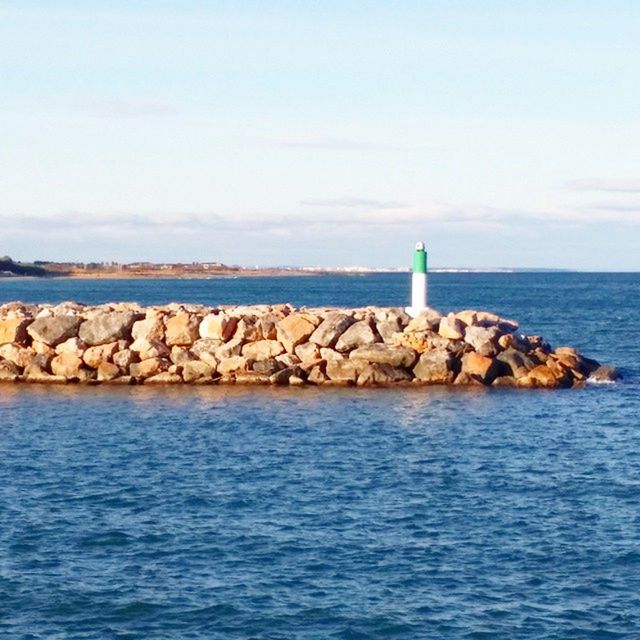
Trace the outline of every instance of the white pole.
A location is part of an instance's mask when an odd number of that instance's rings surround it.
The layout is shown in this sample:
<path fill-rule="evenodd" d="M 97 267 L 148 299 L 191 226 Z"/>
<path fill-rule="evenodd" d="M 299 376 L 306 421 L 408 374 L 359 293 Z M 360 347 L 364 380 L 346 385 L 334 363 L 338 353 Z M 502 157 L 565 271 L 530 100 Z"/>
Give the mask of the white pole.
<path fill-rule="evenodd" d="M 413 258 L 412 288 L 411 301 L 411 306 L 406 308 L 406 312 L 412 317 L 419 315 L 423 310 L 427 308 L 427 291 L 428 287 L 427 276 L 427 255 L 424 242 L 417 242 Z"/>

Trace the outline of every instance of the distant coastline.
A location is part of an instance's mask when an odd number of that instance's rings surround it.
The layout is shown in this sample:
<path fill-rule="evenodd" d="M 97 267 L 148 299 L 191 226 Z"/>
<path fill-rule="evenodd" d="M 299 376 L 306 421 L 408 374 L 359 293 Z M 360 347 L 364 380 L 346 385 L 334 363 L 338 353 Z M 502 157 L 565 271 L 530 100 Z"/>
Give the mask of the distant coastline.
<path fill-rule="evenodd" d="M 32 263 L 16 262 L 9 258 L 0 258 L 0 278 L 22 277 L 92 279 L 152 279 L 163 278 L 208 279 L 222 277 L 245 277 L 343 275 L 362 275 L 388 273 L 408 273 L 410 268 L 372 268 L 361 266 L 340 267 L 290 266 L 258 267 L 245 267 L 234 265 L 226 265 L 218 262 L 164 263 L 139 262 L 131 263 L 97 263 L 36 261 Z M 430 273 L 486 273 L 571 272 L 567 269 L 523 268 L 455 268 L 444 267 L 431 269 Z"/>

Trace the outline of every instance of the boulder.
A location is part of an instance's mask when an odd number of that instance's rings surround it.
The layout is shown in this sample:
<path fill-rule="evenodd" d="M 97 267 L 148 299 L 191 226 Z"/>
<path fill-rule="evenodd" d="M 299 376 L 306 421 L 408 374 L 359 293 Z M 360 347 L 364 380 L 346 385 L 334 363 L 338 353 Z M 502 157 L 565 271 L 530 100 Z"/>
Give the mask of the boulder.
<path fill-rule="evenodd" d="M 120 376 L 120 368 L 112 362 L 101 362 L 97 368 L 97 381 L 110 381 Z"/>
<path fill-rule="evenodd" d="M 493 381 L 500 373 L 500 363 L 496 359 L 482 355 L 474 351 L 462 355 L 461 374 L 464 374 L 485 384 L 490 385 Z"/>
<path fill-rule="evenodd" d="M 165 359 L 157 357 L 154 357 L 132 363 L 129 368 L 129 373 L 134 379 L 141 380 L 149 378 L 167 370 L 169 366 L 169 362 Z"/>
<path fill-rule="evenodd" d="M 97 369 L 101 363 L 110 361 L 113 356 L 118 350 L 118 342 L 107 343 L 107 344 L 90 347 L 84 351 L 82 358 L 86 365 L 94 369 Z"/>
<path fill-rule="evenodd" d="M 312 362 L 321 359 L 320 353 L 320 349 L 317 344 L 311 342 L 303 343 L 297 346 L 294 351 L 295 355 L 299 358 L 301 362 Z"/>
<path fill-rule="evenodd" d="M 440 325 L 442 314 L 434 309 L 428 308 L 409 321 L 404 330 L 405 333 L 410 333 L 428 331 L 437 331 Z"/>
<path fill-rule="evenodd" d="M 63 377 L 68 380 L 76 379 L 82 375 L 80 372 L 84 361 L 76 355 L 70 352 L 66 352 L 59 355 L 52 359 L 51 364 L 51 370 L 54 375 Z"/>
<path fill-rule="evenodd" d="M 417 381 L 429 384 L 448 384 L 452 383 L 459 368 L 459 364 L 447 350 L 433 350 L 422 354 L 413 369 L 413 373 Z"/>
<path fill-rule="evenodd" d="M 34 341 L 38 341 L 51 346 L 55 346 L 64 341 L 76 335 L 82 321 L 81 317 L 70 315 L 64 315 L 62 316 L 43 317 L 35 320 L 27 327 L 27 333 L 31 336 Z"/>
<path fill-rule="evenodd" d="M 194 315 L 187 313 L 178 313 L 167 320 L 165 332 L 165 342 L 167 346 L 190 346 L 198 339 L 199 335 L 200 318 Z"/>
<path fill-rule="evenodd" d="M 242 345 L 242 340 L 234 338 L 226 343 L 224 343 L 215 350 L 215 356 L 218 361 L 228 358 L 241 355 Z M 201 355 L 199 359 L 204 359 Z"/>
<path fill-rule="evenodd" d="M 245 371 L 247 367 L 247 359 L 241 356 L 233 356 L 220 360 L 216 369 L 221 375 L 225 375 L 239 371 Z"/>
<path fill-rule="evenodd" d="M 341 360 L 346 359 L 344 355 L 330 348 L 320 348 L 320 355 L 321 359 L 326 360 Z"/>
<path fill-rule="evenodd" d="M 315 330 L 315 326 L 307 314 L 294 313 L 284 318 L 278 322 L 276 327 L 278 340 L 282 343 L 288 353 L 293 353 L 296 346 L 308 340 Z"/>
<path fill-rule="evenodd" d="M 339 312 L 330 312 L 310 336 L 309 341 L 321 347 L 328 347 L 333 348 L 340 337 L 353 323 L 354 319 L 349 315 Z"/>
<path fill-rule="evenodd" d="M 88 346 L 77 337 L 72 337 L 58 344 L 55 348 L 55 354 L 68 353 L 72 353 L 81 357 L 87 347 Z"/>
<path fill-rule="evenodd" d="M 440 319 L 438 331 L 439 335 L 450 340 L 460 340 L 464 338 L 465 324 L 458 318 L 451 314 Z"/>
<path fill-rule="evenodd" d="M 185 382 L 190 383 L 202 378 L 211 378 L 214 372 L 214 369 L 206 363 L 199 360 L 191 360 L 183 363 L 182 376 Z"/>
<path fill-rule="evenodd" d="M 233 316 L 229 316 L 223 313 L 213 314 L 212 312 L 204 317 L 199 326 L 199 334 L 201 338 L 208 339 L 219 340 L 225 342 L 229 341 L 233 336 L 238 324 L 238 318 Z"/>
<path fill-rule="evenodd" d="M 495 356 L 498 352 L 498 340 L 501 334 L 499 330 L 494 326 L 489 327 L 473 326 L 467 326 L 464 335 L 464 341 L 473 347 L 475 351 L 485 356 Z"/>
<path fill-rule="evenodd" d="M 259 323 L 261 334 L 264 339 L 270 339 L 275 340 L 277 337 L 277 331 L 276 326 L 281 317 L 273 313 L 267 313 L 259 318 Z"/>
<path fill-rule="evenodd" d="M 263 339 L 261 326 L 259 320 L 256 316 L 249 315 L 241 318 L 238 323 L 236 330 L 233 337 L 244 342 L 256 342 Z"/>
<path fill-rule="evenodd" d="M 284 363 L 280 362 L 274 358 L 264 360 L 260 360 L 253 362 L 251 366 L 251 370 L 256 373 L 262 375 L 270 376 L 287 367 Z"/>
<path fill-rule="evenodd" d="M 166 371 L 154 375 L 144 379 L 144 384 L 178 384 L 183 382 L 181 376 L 176 373 Z"/>
<path fill-rule="evenodd" d="M 284 346 L 279 342 L 275 340 L 257 340 L 259 341 L 248 343 L 242 347 L 242 355 L 248 359 L 257 360 L 267 360 L 283 354 L 285 351 Z"/>
<path fill-rule="evenodd" d="M 619 371 L 613 367 L 604 365 L 599 367 L 589 375 L 589 381 L 594 382 L 613 382 L 621 378 Z"/>
<path fill-rule="evenodd" d="M 503 363 L 508 369 L 507 375 L 511 375 L 517 379 L 526 376 L 536 365 L 533 360 L 521 352 L 513 348 L 508 348 L 508 349 L 498 354 L 496 358 L 498 361 Z"/>
<path fill-rule="evenodd" d="M 412 376 L 410 372 L 402 368 L 392 366 L 388 364 L 382 364 L 375 363 L 364 365 L 357 377 L 357 386 L 385 385 L 403 382 L 408 382 L 412 380 Z"/>
<path fill-rule="evenodd" d="M 326 375 L 330 380 L 340 382 L 345 384 L 349 383 L 356 384 L 358 373 L 358 363 L 354 361 L 345 359 L 341 360 L 332 360 L 334 359 L 326 361 Z"/>
<path fill-rule="evenodd" d="M 21 373 L 21 368 L 20 368 L 12 362 L 5 360 L 0 360 L 0 381 L 6 381 L 11 382 L 16 381 L 18 377 Z"/>
<path fill-rule="evenodd" d="M 131 334 L 134 341 L 141 339 L 149 342 L 156 341 L 164 341 L 165 337 L 165 328 L 162 320 L 162 316 L 155 314 L 149 315 L 144 319 L 134 322 L 131 330 Z"/>
<path fill-rule="evenodd" d="M 528 378 L 535 381 L 537 387 L 551 388 L 555 388 L 558 384 L 556 377 L 551 369 L 544 363 L 533 368 L 528 374 Z"/>
<path fill-rule="evenodd" d="M 465 310 L 455 313 L 455 317 L 462 321 L 464 325 L 472 326 L 476 324 L 478 318 L 477 311 L 473 310 Z"/>
<path fill-rule="evenodd" d="M 31 320 L 19 317 L 14 317 L 12 318 L 8 318 L 0 319 L 0 344 L 13 343 L 24 343 L 28 337 L 27 328 L 31 321 Z"/>
<path fill-rule="evenodd" d="M 298 384 L 303 384 L 307 374 L 302 368 L 294 364 L 293 366 L 287 367 L 276 372 L 270 376 L 269 381 L 273 384 L 277 385 Z"/>
<path fill-rule="evenodd" d="M 0 357 L 12 363 L 21 368 L 28 366 L 32 361 L 35 355 L 34 351 L 19 345 L 9 344 L 0 345 Z"/>
<path fill-rule="evenodd" d="M 351 325 L 340 337 L 335 345 L 335 349 L 339 352 L 347 352 L 359 347 L 367 346 L 377 342 L 377 337 L 370 325 L 366 320 L 361 320 Z"/>
<path fill-rule="evenodd" d="M 326 373 L 325 374 L 321 365 L 315 365 L 310 371 L 307 378 L 307 382 L 311 384 L 318 385 L 324 383 L 327 379 Z"/>
<path fill-rule="evenodd" d="M 349 355 L 350 359 L 380 364 L 387 364 L 396 367 L 400 367 L 411 368 L 417 360 L 417 353 L 411 349 L 406 347 L 389 345 L 377 343 L 366 346 L 360 347 L 352 351 Z"/>
<path fill-rule="evenodd" d="M 187 362 L 193 360 L 194 355 L 186 347 L 178 346 L 173 346 L 170 353 L 169 357 L 171 361 L 174 365 L 183 365 Z"/>
<path fill-rule="evenodd" d="M 139 338 L 130 344 L 129 349 L 139 355 L 140 360 L 168 356 L 170 352 L 169 348 L 164 344 L 166 343 L 156 340 L 150 341 L 143 338 Z"/>
<path fill-rule="evenodd" d="M 89 346 L 93 346 L 129 338 L 133 323 L 139 318 L 139 314 L 129 311 L 121 311 L 119 312 L 111 312 L 101 313 L 89 320 L 84 321 L 80 326 L 78 334 L 79 338 Z"/>
<path fill-rule="evenodd" d="M 138 358 L 137 354 L 136 354 L 129 349 L 123 349 L 113 354 L 112 359 L 113 363 L 117 365 L 122 371 L 128 371 L 130 367 Z"/>

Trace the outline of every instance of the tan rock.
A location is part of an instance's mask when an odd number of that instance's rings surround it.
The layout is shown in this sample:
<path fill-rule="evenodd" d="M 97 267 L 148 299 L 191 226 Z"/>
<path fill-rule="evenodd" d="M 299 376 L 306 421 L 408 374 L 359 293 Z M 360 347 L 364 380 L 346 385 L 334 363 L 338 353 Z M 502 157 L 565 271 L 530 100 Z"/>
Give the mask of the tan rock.
<path fill-rule="evenodd" d="M 441 336 L 450 340 L 460 340 L 464 338 L 465 324 L 460 319 L 451 314 L 442 318 L 440 321 L 438 332 Z"/>
<path fill-rule="evenodd" d="M 538 365 L 529 372 L 528 377 L 536 382 L 536 387 L 553 388 L 559 385 L 558 384 L 556 377 L 551 369 L 546 365 Z"/>
<path fill-rule="evenodd" d="M 72 337 L 58 344 L 55 348 L 55 353 L 58 354 L 67 353 L 71 353 L 81 357 L 85 350 L 87 345 L 77 337 Z"/>
<path fill-rule="evenodd" d="M 61 376 L 67 379 L 72 379 L 77 378 L 81 375 L 80 372 L 83 363 L 82 359 L 73 353 L 69 352 L 65 352 L 52 359 L 51 364 L 51 370 L 54 375 Z"/>
<path fill-rule="evenodd" d="M 322 321 L 313 332 L 309 338 L 309 342 L 313 343 L 320 347 L 329 347 L 333 348 L 340 337 L 349 327 L 354 321 L 351 315 L 339 312 L 330 312 Z"/>
<path fill-rule="evenodd" d="M 463 355 L 461 372 L 469 376 L 478 380 L 484 384 L 491 384 L 495 378 L 500 374 L 500 364 L 493 358 L 482 355 L 476 352 L 470 352 Z"/>
<path fill-rule="evenodd" d="M 0 357 L 12 363 L 21 368 L 25 367 L 31 363 L 35 355 L 35 354 L 32 350 L 19 345 L 9 344 L 0 345 Z"/>
<path fill-rule="evenodd" d="M 359 368 L 358 363 L 352 360 L 344 359 L 342 360 L 332 359 L 326 361 L 326 375 L 331 380 L 339 382 L 356 384 Z"/>
<path fill-rule="evenodd" d="M 172 346 L 176 345 L 183 346 L 190 346 L 198 339 L 199 335 L 200 318 L 194 315 L 187 313 L 178 313 L 167 320 L 165 332 L 165 342 L 167 346 Z"/>
<path fill-rule="evenodd" d="M 87 348 L 82 357 L 83 360 L 90 368 L 97 369 L 101 363 L 110 361 L 118 349 L 118 342 L 113 342 L 102 345 Z"/>
<path fill-rule="evenodd" d="M 40 342 L 34 341 L 31 346 L 35 354 L 40 355 L 45 355 L 52 358 L 56 355 L 56 351 L 50 346 Z"/>
<path fill-rule="evenodd" d="M 18 377 L 21 373 L 21 370 L 18 366 L 11 362 L 6 360 L 0 360 L 0 381 L 11 382 L 16 381 Z"/>
<path fill-rule="evenodd" d="M 247 359 L 241 356 L 231 356 L 220 361 L 216 370 L 222 375 L 226 375 L 240 371 L 245 371 L 247 366 Z"/>
<path fill-rule="evenodd" d="M 67 382 L 67 377 L 60 375 L 53 375 L 45 371 L 39 366 L 35 364 L 32 364 L 26 367 L 23 375 L 26 382 L 33 383 L 52 383 L 63 384 Z"/>
<path fill-rule="evenodd" d="M 341 360 L 346 359 L 344 355 L 330 348 L 320 348 L 320 357 L 325 360 Z"/>
<path fill-rule="evenodd" d="M 295 355 L 299 358 L 301 362 L 305 363 L 310 362 L 321 359 L 320 350 L 317 344 L 311 342 L 306 343 L 299 344 L 295 349 Z"/>
<path fill-rule="evenodd" d="M 169 364 L 167 360 L 157 357 L 149 358 L 136 363 L 137 362 L 132 363 L 129 368 L 129 372 L 132 377 L 136 379 L 145 379 L 156 375 L 164 371 L 168 368 Z"/>
<path fill-rule="evenodd" d="M 175 345 L 171 348 L 170 357 L 171 362 L 175 365 L 182 365 L 186 362 L 193 360 L 193 355 L 190 350 L 185 347 Z"/>
<path fill-rule="evenodd" d="M 315 326 L 307 314 L 294 313 L 279 321 L 276 326 L 278 339 L 283 345 L 288 353 L 293 353 L 296 346 L 308 340 L 315 330 Z"/>
<path fill-rule="evenodd" d="M 112 362 L 101 362 L 97 368 L 97 381 L 110 381 L 120 376 L 120 368 Z"/>
<path fill-rule="evenodd" d="M 327 379 L 327 377 L 323 371 L 321 365 L 315 365 L 311 370 L 308 376 L 307 381 L 312 384 L 317 385 L 324 383 Z"/>
<path fill-rule="evenodd" d="M 369 323 L 364 319 L 353 324 L 341 335 L 336 344 L 335 349 L 339 352 L 345 352 L 350 351 L 359 347 L 363 347 L 377 343 L 377 337 Z"/>
<path fill-rule="evenodd" d="M 233 316 L 229 316 L 223 313 L 213 314 L 205 315 L 199 326 L 199 334 L 201 338 L 219 340 L 226 342 L 230 340 L 234 334 L 238 324 L 238 318 Z"/>
<path fill-rule="evenodd" d="M 430 308 L 426 309 L 417 316 L 409 321 L 404 330 L 405 333 L 409 333 L 429 331 L 437 331 L 439 327 L 442 316 L 442 314 L 434 309 Z"/>
<path fill-rule="evenodd" d="M 214 371 L 210 365 L 200 360 L 191 360 L 183 363 L 182 376 L 185 382 L 190 383 L 202 378 L 211 378 Z"/>
<path fill-rule="evenodd" d="M 13 343 L 24 343 L 28 337 L 27 330 L 27 326 L 30 324 L 31 320 L 19 317 L 15 317 L 9 318 L 0 319 L 0 344 Z"/>
<path fill-rule="evenodd" d="M 263 340 L 261 324 L 256 316 L 249 315 L 241 318 L 238 323 L 236 330 L 234 334 L 234 338 L 242 341 L 243 342 L 255 342 Z"/>
<path fill-rule="evenodd" d="M 450 353 L 445 350 L 434 350 L 426 352 L 422 355 L 413 369 L 413 373 L 416 379 L 426 384 L 451 384 L 455 378 L 457 368 L 457 363 Z"/>
<path fill-rule="evenodd" d="M 276 326 L 278 322 L 281 318 L 281 316 L 273 313 L 267 313 L 259 318 L 260 329 L 263 339 L 271 339 L 275 340 L 277 337 L 277 331 Z"/>
<path fill-rule="evenodd" d="M 134 341 L 141 339 L 149 342 L 156 341 L 164 341 L 165 337 L 165 330 L 162 316 L 157 314 L 148 315 L 145 319 L 134 322 L 131 331 Z"/>
<path fill-rule="evenodd" d="M 115 364 L 123 371 L 128 371 L 129 368 L 138 358 L 137 354 L 128 349 L 123 349 L 113 354 L 112 359 L 114 364 Z"/>
<path fill-rule="evenodd" d="M 98 313 L 90 319 L 88 319 L 81 324 L 78 333 L 78 337 L 88 345 L 93 346 L 129 338 L 131 334 L 131 328 L 134 322 L 139 318 L 139 314 L 132 311 L 105 311 L 107 312 Z"/>
<path fill-rule="evenodd" d="M 181 376 L 175 373 L 171 373 L 167 371 L 159 373 L 144 379 L 144 384 L 178 384 L 183 382 Z"/>
<path fill-rule="evenodd" d="M 242 350 L 242 340 L 236 339 L 234 338 L 228 342 L 223 344 L 215 350 L 215 356 L 218 361 L 228 358 L 240 355 Z M 203 359 L 201 355 L 199 359 Z"/>
<path fill-rule="evenodd" d="M 156 340 L 150 341 L 143 338 L 137 338 L 129 347 L 130 350 L 138 354 L 141 360 L 168 356 L 170 352 L 169 348 L 162 342 Z"/>
<path fill-rule="evenodd" d="M 242 355 L 246 358 L 254 360 L 267 360 L 283 354 L 285 351 L 284 346 L 279 342 L 275 340 L 257 340 L 259 341 L 248 343 L 242 347 Z"/>
<path fill-rule="evenodd" d="M 360 347 L 352 351 L 349 355 L 349 359 L 364 361 L 371 363 L 384 364 L 388 364 L 394 367 L 402 367 L 409 368 L 413 366 L 417 359 L 418 355 L 415 351 L 406 347 L 387 345 L 381 343 L 377 343 L 366 346 Z"/>
<path fill-rule="evenodd" d="M 477 312 L 473 310 L 465 310 L 455 313 L 455 317 L 462 321 L 466 325 L 472 326 L 476 324 L 478 317 Z"/>

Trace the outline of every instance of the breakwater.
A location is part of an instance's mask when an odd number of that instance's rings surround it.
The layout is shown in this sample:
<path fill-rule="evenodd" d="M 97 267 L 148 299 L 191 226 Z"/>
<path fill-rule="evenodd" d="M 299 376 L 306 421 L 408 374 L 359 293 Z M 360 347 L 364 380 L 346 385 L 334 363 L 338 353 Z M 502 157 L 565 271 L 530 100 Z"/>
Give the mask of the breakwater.
<path fill-rule="evenodd" d="M 486 311 L 466 310 L 444 314 L 430 308 L 412 320 L 403 309 L 382 307 L 350 308 L 295 308 L 288 304 L 214 307 L 175 304 L 147 307 L 132 303 L 116 303 L 90 307 L 68 301 L 57 305 L 35 305 L 16 302 L 0 306 L 0 381 L 13 382 L 112 384 L 208 384 L 345 385 L 374 386 L 432 384 L 566 388 L 584 385 L 587 380 L 607 381 L 616 379 L 616 371 L 578 353 L 571 347 L 552 348 L 541 336 L 521 334 L 517 322 Z"/>

